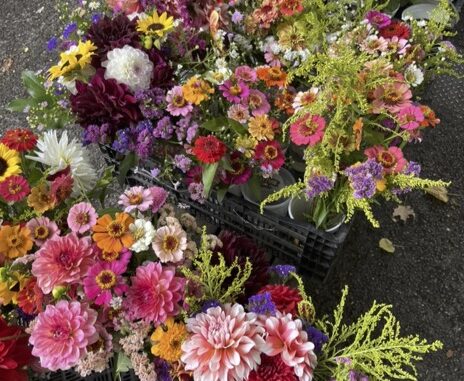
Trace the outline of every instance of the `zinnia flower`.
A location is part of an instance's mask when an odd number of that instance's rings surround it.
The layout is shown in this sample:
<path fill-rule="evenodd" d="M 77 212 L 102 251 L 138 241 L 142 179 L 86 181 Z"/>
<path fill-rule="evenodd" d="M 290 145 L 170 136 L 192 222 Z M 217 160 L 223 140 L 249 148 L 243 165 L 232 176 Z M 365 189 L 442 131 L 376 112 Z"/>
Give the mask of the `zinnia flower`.
<path fill-rule="evenodd" d="M 20 129 L 15 129 L 7 130 L 4 134 L 0 141 L 2 143 L 11 149 L 19 152 L 23 152 L 32 150 L 35 146 L 37 142 L 37 136 L 33 132 L 28 129 L 18 128 Z"/>
<path fill-rule="evenodd" d="M 420 106 L 411 105 L 400 109 L 397 115 L 398 120 L 401 128 L 407 130 L 414 130 L 420 127 L 425 118 L 424 119 L 424 114 Z"/>
<path fill-rule="evenodd" d="M 128 189 L 121 195 L 119 199 L 118 204 L 124 207 L 124 211 L 127 213 L 137 210 L 143 212 L 148 210 L 152 206 L 153 198 L 151 191 L 141 186 L 135 186 Z"/>
<path fill-rule="evenodd" d="M 22 171 L 20 166 L 21 160 L 19 155 L 17 151 L 11 149 L 3 143 L 0 143 L 0 182 L 4 181 L 7 178 L 11 176 L 20 174 Z"/>
<path fill-rule="evenodd" d="M 256 82 L 257 78 L 257 75 L 255 70 L 250 67 L 246 65 L 242 66 L 240 66 L 236 68 L 234 73 L 236 78 L 240 81 L 249 82 L 254 83 L 252 82 Z"/>
<path fill-rule="evenodd" d="M 237 104 L 247 99 L 249 95 L 249 89 L 247 85 L 243 82 L 234 80 L 226 80 L 219 88 L 222 92 L 223 97 L 232 103 L 236 103 Z"/>
<path fill-rule="evenodd" d="M 271 357 L 263 354 L 261 356 L 261 363 L 258 368 L 258 369 L 250 373 L 250 375 L 246 381 L 299 381 L 295 374 L 293 367 L 288 366 L 279 355 Z"/>
<path fill-rule="evenodd" d="M 238 151 L 234 151 L 230 156 L 230 166 L 232 170 L 228 169 L 224 169 L 220 174 L 220 178 L 223 183 L 229 185 L 233 184 L 238 185 L 245 184 L 250 179 L 252 175 L 252 171 L 251 167 L 247 166 L 246 161 L 242 153 Z"/>
<path fill-rule="evenodd" d="M 30 193 L 27 199 L 27 203 L 29 207 L 33 208 L 37 213 L 43 213 L 55 207 L 55 201 L 52 196 L 47 184 L 44 182 L 37 186 L 32 188 Z"/>
<path fill-rule="evenodd" d="M 60 234 L 60 230 L 55 222 L 46 217 L 42 216 L 43 217 L 34 218 L 29 221 L 26 225 L 31 232 L 32 238 L 36 246 L 40 247 L 47 241 L 45 240 L 51 239 Z"/>
<path fill-rule="evenodd" d="M 153 244 L 153 250 L 162 263 L 171 262 L 175 263 L 180 262 L 183 258 L 183 253 L 187 248 L 187 237 L 186 232 L 182 229 L 180 225 L 172 224 L 159 228 L 156 232 Z"/>
<path fill-rule="evenodd" d="M 195 105 L 199 105 L 204 101 L 209 99 L 210 94 L 214 94 L 214 90 L 208 83 L 197 76 L 193 76 L 188 80 L 186 84 L 182 86 L 183 94 L 185 100 Z"/>
<path fill-rule="evenodd" d="M 391 24 L 391 17 L 384 13 L 375 10 L 371 10 L 366 13 L 366 18 L 370 24 L 377 28 L 384 28 Z"/>
<path fill-rule="evenodd" d="M 247 122 L 250 116 L 248 109 L 244 105 L 238 104 L 234 104 L 229 108 L 228 113 L 228 117 L 231 119 L 243 124 Z"/>
<path fill-rule="evenodd" d="M 374 99 L 372 104 L 374 113 L 382 113 L 385 109 L 393 113 L 397 113 L 401 109 L 411 104 L 412 93 L 409 87 L 406 83 L 396 81 L 394 82 L 383 85 L 376 88 L 373 93 Z"/>
<path fill-rule="evenodd" d="M 248 97 L 247 102 L 252 112 L 252 116 L 259 116 L 264 115 L 269 113 L 271 107 L 267 99 L 265 94 L 258 90 L 252 88 Z"/>
<path fill-rule="evenodd" d="M 73 232 L 63 237 L 58 236 L 46 241 L 36 254 L 36 258 L 32 265 L 32 274 L 37 278 L 37 282 L 39 286 L 45 294 L 50 294 L 55 286 L 64 286 L 79 283 L 87 273 L 89 268 L 94 264 L 95 253 L 89 237 L 78 238 Z"/>
<path fill-rule="evenodd" d="M 97 319 L 97 312 L 91 309 L 86 305 L 76 301 L 70 302 L 61 299 L 56 305 L 48 305 L 45 311 L 40 313 L 33 327 L 29 342 L 33 346 L 32 355 L 39 357 L 41 366 L 51 371 L 66 370 L 76 365 L 81 358 L 87 353 L 87 347 L 93 344 L 97 341 L 99 336 L 95 327 Z"/>
<path fill-rule="evenodd" d="M 169 318 L 163 325 L 158 326 L 151 336 L 152 345 L 151 352 L 154 356 L 159 357 L 169 362 L 173 363 L 179 361 L 182 353 L 181 346 L 189 334 L 184 323 L 176 323 L 173 318 Z"/>
<path fill-rule="evenodd" d="M 109 252 L 101 251 L 99 252 L 98 257 L 102 260 L 108 262 L 117 262 L 124 266 L 125 267 L 127 267 L 129 263 L 132 256 L 132 252 L 131 251 L 127 249 L 123 249 L 122 251 L 117 253 L 113 252 Z"/>
<path fill-rule="evenodd" d="M 6 257 L 12 259 L 24 256 L 28 251 L 32 249 L 33 243 L 30 230 L 26 227 L 22 227 L 18 225 L 13 226 L 3 225 L 0 229 L 0 253 Z"/>
<path fill-rule="evenodd" d="M 274 140 L 274 131 L 272 122 L 269 119 L 267 115 L 262 115 L 260 116 L 256 116 L 251 118 L 248 125 L 248 131 L 252 137 L 258 140 Z"/>
<path fill-rule="evenodd" d="M 7 178 L 2 182 L 0 184 L 0 195 L 5 201 L 10 202 L 16 202 L 20 201 L 26 197 L 30 192 L 30 187 L 27 181 L 23 176 L 14 175 Z"/>
<path fill-rule="evenodd" d="M 411 35 L 411 31 L 409 27 L 406 23 L 402 22 L 399 20 L 391 20 L 390 24 L 383 26 L 385 27 L 380 28 L 379 35 L 384 38 L 389 39 L 394 37 L 398 37 L 400 39 L 409 39 L 410 35 Z"/>
<path fill-rule="evenodd" d="M 4 280 L 0 280 L 0 307 L 1 305 L 5 306 L 11 303 L 17 304 L 18 290 L 22 289 L 28 279 L 25 275 L 20 273 L 17 271 L 8 272 L 8 276 Z"/>
<path fill-rule="evenodd" d="M 186 101 L 184 97 L 182 87 L 180 86 L 175 86 L 167 93 L 166 97 L 166 101 L 168 104 L 166 109 L 171 115 L 176 116 L 184 116 L 184 117 L 188 115 L 192 112 L 193 108 L 192 104 Z"/>
<path fill-rule="evenodd" d="M 303 11 L 304 7 L 303 8 L 302 0 L 284 0 L 279 2 L 280 10 L 280 11 L 284 16 L 288 16 L 289 17 L 294 15 Z"/>
<path fill-rule="evenodd" d="M 83 281 L 84 290 L 87 297 L 88 298 L 98 305 L 109 306 L 113 293 L 118 296 L 121 296 L 128 288 L 122 276 L 122 275 L 126 270 L 126 266 L 119 262 L 113 261 L 115 262 L 98 262 L 91 267 Z"/>
<path fill-rule="evenodd" d="M 128 291 L 124 304 L 126 312 L 130 318 L 134 320 L 141 319 L 148 323 L 152 322 L 156 325 L 162 324 L 170 317 L 177 315 L 179 308 L 179 303 L 183 298 L 184 279 L 176 277 L 174 268 L 165 268 L 159 263 L 150 262 L 144 266 L 139 266 L 136 270 L 136 275 L 131 278 L 131 285 Z"/>
<path fill-rule="evenodd" d="M 281 68 L 277 66 L 271 67 L 259 67 L 257 70 L 257 74 L 259 79 L 265 82 L 266 86 L 271 87 L 275 86 L 281 88 L 286 85 L 287 77 L 287 73 L 283 72 Z"/>
<path fill-rule="evenodd" d="M 297 145 L 309 145 L 313 146 L 320 142 L 324 136 L 324 132 L 326 125 L 325 119 L 318 115 L 307 114 L 295 122 L 291 124 L 290 131 L 290 136 L 293 143 Z"/>
<path fill-rule="evenodd" d="M 129 229 L 133 237 L 134 242 L 130 249 L 136 253 L 148 250 L 153 241 L 156 233 L 154 228 L 151 222 L 143 219 L 139 219 L 134 221 L 129 227 Z"/>
<path fill-rule="evenodd" d="M 258 293 L 260 294 L 265 293 L 269 293 L 271 297 L 272 301 L 276 305 L 277 310 L 285 314 L 289 313 L 295 316 L 298 314 L 298 303 L 302 301 L 302 298 L 298 290 L 289 287 L 285 285 L 267 285 L 260 289 Z"/>
<path fill-rule="evenodd" d="M 207 136 L 201 136 L 197 138 L 192 149 L 193 153 L 200 162 L 208 164 L 212 164 L 217 162 L 223 157 L 226 152 L 227 148 L 225 144 L 220 140 L 212 135 Z"/>
<path fill-rule="evenodd" d="M 219 307 L 209 308 L 206 313 L 200 313 L 187 321 L 187 328 L 191 335 L 182 345 L 183 352 L 181 359 L 187 371 L 193 371 L 193 379 L 206 379 L 212 381 L 237 380 L 247 380 L 250 372 L 257 369 L 260 362 L 260 355 L 264 346 L 263 333 L 263 328 L 258 324 L 256 314 L 246 313 L 241 305 L 237 304 L 232 305 L 226 304 L 223 308 Z"/>
<path fill-rule="evenodd" d="M 308 91 L 302 92 L 298 92 L 295 97 L 293 101 L 292 107 L 296 112 L 307 106 L 311 104 L 316 100 L 319 89 L 315 87 L 313 87 Z"/>
<path fill-rule="evenodd" d="M 281 168 L 285 162 L 285 157 L 281 148 L 280 144 L 276 141 L 263 141 L 258 143 L 255 149 L 255 159 L 259 162 L 261 167 L 267 169 L 277 170 Z"/>
<path fill-rule="evenodd" d="M 72 206 L 70 210 L 68 215 L 67 220 L 68 225 L 72 232 L 81 234 L 85 233 L 91 229 L 96 223 L 98 216 L 94 208 L 90 203 L 86 202 L 82 202 Z"/>
<path fill-rule="evenodd" d="M 43 304 L 42 306 L 44 296 L 40 288 L 37 283 L 37 279 L 34 277 L 30 277 L 19 292 L 17 298 L 17 302 L 19 307 L 27 314 L 31 315 L 39 313 L 43 311 Z"/>
<path fill-rule="evenodd" d="M 365 154 L 369 159 L 373 159 L 383 166 L 384 170 L 384 173 L 388 174 L 397 173 L 401 173 L 407 164 L 407 162 L 403 155 L 401 148 L 397 147 L 391 147 L 385 148 L 382 146 L 375 146 L 369 148 L 364 151 Z"/>
<path fill-rule="evenodd" d="M 97 224 L 92 228 L 93 232 L 93 239 L 99 248 L 104 251 L 116 253 L 120 252 L 123 248 L 127 249 L 131 247 L 134 241 L 129 229 L 130 224 L 134 222 L 134 218 L 126 213 L 117 213 L 113 220 L 109 214 L 107 214 L 101 217 L 97 220 Z"/>

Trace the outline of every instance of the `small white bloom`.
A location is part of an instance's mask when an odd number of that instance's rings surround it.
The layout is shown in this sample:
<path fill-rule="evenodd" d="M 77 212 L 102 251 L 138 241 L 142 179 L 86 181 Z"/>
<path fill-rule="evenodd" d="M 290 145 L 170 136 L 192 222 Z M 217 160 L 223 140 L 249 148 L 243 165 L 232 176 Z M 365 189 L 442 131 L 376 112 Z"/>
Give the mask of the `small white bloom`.
<path fill-rule="evenodd" d="M 424 78 L 424 75 L 422 71 L 417 65 L 413 63 L 406 70 L 404 74 L 406 80 L 411 86 L 415 87 L 419 85 L 423 82 Z"/>
<path fill-rule="evenodd" d="M 149 89 L 151 80 L 152 79 L 154 66 L 145 52 L 127 45 L 122 48 L 117 48 L 110 51 L 107 55 L 108 60 L 102 63 L 102 66 L 106 68 L 105 79 L 114 79 L 120 83 L 127 85 L 132 91 L 143 90 Z"/>
<path fill-rule="evenodd" d="M 118 310 L 122 307 L 122 303 L 123 301 L 122 297 L 118 296 L 114 296 L 110 302 L 110 305 L 113 309 Z"/>
<path fill-rule="evenodd" d="M 130 224 L 129 229 L 134 239 L 134 242 L 130 249 L 138 253 L 147 250 L 152 243 L 155 236 L 155 231 L 154 227 L 151 222 L 143 219 L 138 219 L 134 221 L 134 223 Z"/>

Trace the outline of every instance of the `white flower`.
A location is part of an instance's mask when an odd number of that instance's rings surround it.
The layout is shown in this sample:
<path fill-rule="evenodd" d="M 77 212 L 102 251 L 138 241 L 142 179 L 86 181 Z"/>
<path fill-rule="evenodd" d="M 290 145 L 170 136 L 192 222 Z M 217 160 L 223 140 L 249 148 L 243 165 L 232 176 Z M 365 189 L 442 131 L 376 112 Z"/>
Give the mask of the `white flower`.
<path fill-rule="evenodd" d="M 134 242 L 130 249 L 138 253 L 147 250 L 152 243 L 155 236 L 155 231 L 154 227 L 151 222 L 143 219 L 138 219 L 134 221 L 134 223 L 130 224 L 129 229 L 134 239 Z"/>
<path fill-rule="evenodd" d="M 208 71 L 205 76 L 205 79 L 211 83 L 215 85 L 220 85 L 222 84 L 231 77 L 232 73 L 232 71 L 228 68 L 221 68 L 215 71 Z"/>
<path fill-rule="evenodd" d="M 405 70 L 405 78 L 408 83 L 412 86 L 415 87 L 419 85 L 423 82 L 424 78 L 424 75 L 422 71 L 417 65 L 413 63 Z"/>
<path fill-rule="evenodd" d="M 120 83 L 127 85 L 132 91 L 143 90 L 149 89 L 153 73 L 154 66 L 145 52 L 127 45 L 122 48 L 117 48 L 110 51 L 107 55 L 108 60 L 102 63 L 102 66 L 106 68 L 105 79 L 114 79 Z"/>
<path fill-rule="evenodd" d="M 74 194 L 90 190 L 94 187 L 97 178 L 96 171 L 88 161 L 89 153 L 76 139 L 69 140 L 68 136 L 66 131 L 62 132 L 60 140 L 58 138 L 56 129 L 45 133 L 38 141 L 35 156 L 27 156 L 27 158 L 41 163 L 50 168 L 50 174 L 54 174 L 67 168 L 70 167 L 72 177 L 74 181 L 73 190 Z"/>
<path fill-rule="evenodd" d="M 153 249 L 162 263 L 171 262 L 177 263 L 183 259 L 183 253 L 187 248 L 187 236 L 185 231 L 179 225 L 171 224 L 170 225 L 161 227 L 156 231 L 156 235 L 153 244 Z"/>

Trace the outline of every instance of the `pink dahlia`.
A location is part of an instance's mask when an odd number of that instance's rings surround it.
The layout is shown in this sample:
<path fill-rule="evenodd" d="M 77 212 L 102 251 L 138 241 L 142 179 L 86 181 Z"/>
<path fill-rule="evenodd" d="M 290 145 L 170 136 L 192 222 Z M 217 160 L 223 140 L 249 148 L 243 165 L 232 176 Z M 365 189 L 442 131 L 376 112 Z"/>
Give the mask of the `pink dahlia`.
<path fill-rule="evenodd" d="M 97 312 L 91 309 L 86 305 L 75 301 L 70 302 L 62 300 L 55 305 L 48 305 L 45 311 L 39 314 L 36 322 L 33 327 L 29 342 L 33 346 L 32 355 L 39 357 L 41 366 L 52 371 L 65 370 L 77 365 L 78 361 L 87 353 L 86 348 L 96 342 L 99 336 L 95 327 L 97 316 Z"/>
<path fill-rule="evenodd" d="M 206 313 L 201 313 L 192 318 L 188 319 L 187 328 L 192 335 L 182 345 L 182 354 L 181 359 L 187 371 L 193 371 L 193 378 L 212 381 L 235 380 L 246 380 L 251 372 L 257 369 L 261 361 L 260 357 L 264 344 L 263 336 L 265 331 L 262 326 L 257 323 L 257 316 L 252 313 L 246 313 L 242 305 L 236 304 L 232 305 L 226 304 L 223 308 L 219 307 L 209 308 Z"/>
<path fill-rule="evenodd" d="M 248 98 L 250 91 L 248 87 L 243 81 L 239 81 L 227 80 L 224 84 L 219 87 L 222 92 L 222 94 L 229 102 L 234 103 L 239 103 L 244 100 Z"/>
<path fill-rule="evenodd" d="M 401 128 L 407 130 L 414 130 L 420 127 L 425 118 L 424 114 L 420 106 L 411 105 L 401 109 L 398 113 L 397 116 L 398 121 Z"/>
<path fill-rule="evenodd" d="M 37 278 L 37 282 L 39 286 L 45 294 L 49 294 L 55 286 L 59 286 L 79 283 L 84 277 L 94 262 L 95 253 L 89 237 L 78 238 L 73 232 L 63 237 L 58 236 L 46 241 L 39 251 L 36 254 L 36 258 L 32 265 L 32 274 Z"/>
<path fill-rule="evenodd" d="M 281 356 L 284 363 L 293 368 L 295 373 L 299 380 L 304 381 L 311 381 L 313 377 L 313 373 L 317 363 L 317 358 L 314 352 L 314 344 L 308 340 L 307 332 L 304 330 L 302 321 L 299 319 L 293 319 L 291 314 L 284 315 L 279 312 L 274 316 L 269 316 L 266 320 L 264 324 L 267 336 L 263 352 L 268 356 Z"/>
<path fill-rule="evenodd" d="M 242 66 L 240 66 L 236 68 L 234 73 L 236 78 L 241 81 L 246 82 L 252 82 L 252 83 L 257 81 L 257 74 L 255 70 L 250 67 L 246 65 Z"/>
<path fill-rule="evenodd" d="M 89 270 L 86 277 L 83 282 L 85 294 L 89 299 L 94 301 L 98 305 L 103 305 L 108 306 L 112 298 L 113 293 L 120 297 L 128 288 L 122 276 L 126 269 L 126 266 L 120 262 L 115 261 L 113 262 L 99 262 L 93 265 Z"/>
<path fill-rule="evenodd" d="M 94 208 L 90 203 L 86 202 L 82 202 L 73 206 L 70 210 L 68 215 L 67 220 L 68 225 L 72 232 L 82 234 L 90 230 L 96 223 L 98 216 Z"/>
<path fill-rule="evenodd" d="M 150 192 L 151 192 L 153 201 L 152 206 L 152 213 L 156 213 L 163 207 L 166 202 L 169 195 L 169 193 L 164 189 L 160 187 L 156 186 L 149 188 Z"/>
<path fill-rule="evenodd" d="M 52 239 L 60 234 L 60 230 L 55 222 L 46 217 L 40 217 L 30 220 L 25 226 L 31 231 L 31 235 L 34 242 L 36 246 L 40 247 L 44 244 L 46 240 Z"/>
<path fill-rule="evenodd" d="M 248 100 L 248 105 L 252 112 L 253 116 L 260 116 L 269 113 L 271 107 L 267 99 L 265 94 L 258 90 L 252 89 L 254 90 L 250 90 L 249 96 L 247 100 Z"/>
<path fill-rule="evenodd" d="M 324 136 L 324 132 L 326 125 L 325 119 L 318 115 L 307 114 L 293 123 L 290 128 L 290 137 L 293 143 L 297 145 L 309 145 L 313 146 L 320 142 Z"/>
<path fill-rule="evenodd" d="M 176 116 L 186 116 L 190 114 L 193 109 L 193 105 L 184 98 L 183 91 L 181 86 L 175 86 L 168 92 L 166 96 L 167 106 L 167 110 L 171 115 Z"/>
<path fill-rule="evenodd" d="M 127 298 L 125 301 L 125 307 L 128 317 L 134 320 L 143 319 L 148 323 L 161 324 L 165 322 L 168 317 L 177 315 L 179 309 L 178 305 L 183 296 L 184 280 L 175 276 L 175 268 L 165 268 L 159 263 L 151 262 L 144 266 L 139 266 L 136 270 L 136 275 L 131 278 L 131 285 L 127 293 Z"/>
<path fill-rule="evenodd" d="M 123 206 L 126 213 L 129 213 L 133 211 L 138 210 L 142 212 L 146 211 L 152 206 L 153 200 L 152 192 L 148 189 L 141 186 L 135 186 L 128 189 L 121 195 L 119 199 L 118 204 Z"/>
<path fill-rule="evenodd" d="M 402 150 L 398 147 L 392 147 L 386 148 L 382 146 L 376 146 L 368 148 L 364 151 L 365 155 L 370 159 L 375 159 L 378 163 L 382 165 L 384 169 L 384 173 L 388 174 L 397 173 L 401 173 L 407 164 L 407 162 L 403 155 Z"/>
<path fill-rule="evenodd" d="M 385 110 L 389 111 L 393 113 L 397 113 L 401 109 L 411 104 L 412 93 L 409 87 L 406 83 L 402 82 L 394 81 L 396 82 L 386 84 L 378 87 L 375 89 L 373 94 L 374 98 L 372 105 L 373 107 L 373 112 L 378 114 L 384 112 Z"/>

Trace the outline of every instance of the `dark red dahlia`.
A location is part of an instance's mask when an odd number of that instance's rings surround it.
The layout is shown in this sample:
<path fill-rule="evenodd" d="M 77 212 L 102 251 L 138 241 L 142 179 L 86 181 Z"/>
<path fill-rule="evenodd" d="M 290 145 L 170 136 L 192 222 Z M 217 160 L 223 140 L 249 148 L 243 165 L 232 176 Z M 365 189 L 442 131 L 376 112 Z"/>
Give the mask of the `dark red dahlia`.
<path fill-rule="evenodd" d="M 294 317 L 298 312 L 297 307 L 302 298 L 298 290 L 289 287 L 285 285 L 267 285 L 260 289 L 258 293 L 262 293 L 267 292 L 271 294 L 271 298 L 277 309 L 279 311 L 286 314 L 291 313 Z"/>
<path fill-rule="evenodd" d="M 158 87 L 159 88 L 171 88 L 174 84 L 173 80 L 174 72 L 172 68 L 168 63 L 164 57 L 168 56 L 164 51 L 162 52 L 156 49 L 151 49 L 148 53 L 149 58 L 154 65 L 153 75 L 151 83 L 152 88 Z"/>
<path fill-rule="evenodd" d="M 20 129 L 7 130 L 4 135 L 0 141 L 11 149 L 15 150 L 19 152 L 23 152 L 32 150 L 36 146 L 38 137 L 31 131 L 27 129 L 19 128 Z"/>
<path fill-rule="evenodd" d="M 272 357 L 263 354 L 261 357 L 261 363 L 257 370 L 250 373 L 247 381 L 297 381 L 298 379 L 296 376 L 293 368 L 284 363 L 280 354 Z"/>
<path fill-rule="evenodd" d="M 223 142 L 214 136 L 211 135 L 206 137 L 202 136 L 197 138 L 192 149 L 193 154 L 196 156 L 199 161 L 204 163 L 211 164 L 218 162 L 222 158 L 226 152 L 227 148 Z"/>
<path fill-rule="evenodd" d="M 380 29 L 379 33 L 381 37 L 389 39 L 395 37 L 395 36 L 401 39 L 409 39 L 410 35 L 411 35 L 411 31 L 408 25 L 398 20 L 392 20 L 390 24 Z"/>
<path fill-rule="evenodd" d="M 94 124 L 99 125 L 107 123 L 115 127 L 126 127 L 132 123 L 136 123 L 143 118 L 136 98 L 124 84 L 120 84 L 116 81 L 112 79 L 105 80 L 102 70 L 98 70 L 96 75 L 92 79 L 90 83 L 77 82 L 76 86 L 77 90 L 77 94 L 70 97 L 72 112 L 77 115 L 79 123 L 85 126 Z"/>

